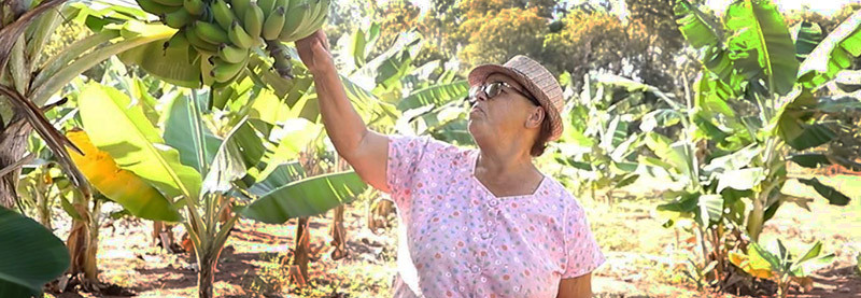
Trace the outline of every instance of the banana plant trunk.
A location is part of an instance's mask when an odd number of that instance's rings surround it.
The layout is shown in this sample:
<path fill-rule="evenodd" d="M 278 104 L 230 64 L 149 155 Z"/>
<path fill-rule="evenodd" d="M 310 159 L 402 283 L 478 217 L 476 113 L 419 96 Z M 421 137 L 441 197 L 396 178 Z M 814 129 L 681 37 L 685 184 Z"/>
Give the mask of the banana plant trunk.
<path fill-rule="evenodd" d="M 73 277 L 83 273 L 83 280 L 78 281 L 90 284 L 94 284 L 98 283 L 98 266 L 97 257 L 99 230 L 98 215 L 100 212 L 100 204 L 98 200 L 93 200 L 93 210 L 88 209 L 88 202 L 91 200 L 82 196 L 76 196 L 76 200 L 73 205 L 80 218 L 73 219 L 72 229 L 68 238 L 67 244 L 71 257 L 71 261 L 69 272 Z"/>
<path fill-rule="evenodd" d="M 748 218 L 747 231 L 749 235 L 752 242 L 759 242 L 759 236 L 763 229 L 765 208 L 764 203 L 767 198 L 767 193 L 761 193 L 753 200 L 753 209 L 751 210 Z"/>
<path fill-rule="evenodd" d="M 0 122 L 0 150 L 0 172 L 10 167 L 18 167 L 0 177 L 0 206 L 8 209 L 15 210 L 17 198 L 17 194 L 16 190 L 20 173 L 20 167 L 14 166 L 18 161 L 22 159 L 27 149 L 27 139 L 33 128 L 22 118 L 14 117 L 10 123 L 4 127 L 2 122 Z"/>
<path fill-rule="evenodd" d="M 198 292 L 199 298 L 212 298 L 213 297 L 214 274 L 218 258 L 216 253 L 209 252 L 198 258 L 198 262 L 200 271 L 198 275 Z"/>
<path fill-rule="evenodd" d="M 309 276 L 308 273 L 308 267 L 310 259 L 309 252 L 310 254 L 310 233 L 308 223 L 310 218 L 304 217 L 297 219 L 297 225 L 295 239 L 295 247 L 293 263 L 292 265 L 298 267 L 299 272 L 302 281 L 308 281 Z M 296 284 L 303 284 L 300 282 Z"/>
<path fill-rule="evenodd" d="M 346 230 L 344 226 L 344 220 L 345 206 L 341 205 L 334 209 L 334 214 L 332 223 L 330 227 L 329 234 L 332 239 L 331 244 L 334 248 L 331 254 L 332 260 L 339 260 L 347 256 L 346 241 Z"/>

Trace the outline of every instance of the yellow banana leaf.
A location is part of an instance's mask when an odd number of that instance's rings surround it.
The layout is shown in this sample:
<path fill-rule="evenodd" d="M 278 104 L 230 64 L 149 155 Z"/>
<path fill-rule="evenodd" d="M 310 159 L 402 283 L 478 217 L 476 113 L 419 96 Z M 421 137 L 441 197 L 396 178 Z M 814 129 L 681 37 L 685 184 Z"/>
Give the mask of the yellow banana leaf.
<path fill-rule="evenodd" d="M 759 268 L 755 268 L 755 266 L 751 266 L 751 263 L 748 256 L 746 255 L 733 252 L 730 252 L 728 257 L 731 263 L 736 266 L 740 268 L 754 277 L 765 279 L 769 279 L 773 277 L 771 270 L 767 269 Z"/>
<path fill-rule="evenodd" d="M 74 130 L 67 133 L 67 137 L 84 152 L 83 156 L 69 149 L 72 160 L 95 188 L 108 198 L 122 205 L 134 215 L 145 219 L 176 222 L 180 220 L 181 216 L 169 200 L 161 194 L 158 190 L 130 171 L 120 169 L 110 155 L 94 146 L 87 135 L 83 130 Z"/>

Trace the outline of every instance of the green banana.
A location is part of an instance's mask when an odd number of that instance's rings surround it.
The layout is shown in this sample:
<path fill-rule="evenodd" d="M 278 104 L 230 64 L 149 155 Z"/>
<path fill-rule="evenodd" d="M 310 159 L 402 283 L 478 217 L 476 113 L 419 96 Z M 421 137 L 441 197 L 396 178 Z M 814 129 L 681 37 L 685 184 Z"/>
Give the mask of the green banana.
<path fill-rule="evenodd" d="M 136 0 L 141 9 L 149 13 L 156 15 L 162 15 L 171 12 L 175 11 L 178 7 L 169 6 L 158 3 L 152 0 Z"/>
<path fill-rule="evenodd" d="M 184 0 L 183 3 L 183 7 L 192 15 L 198 16 L 203 14 L 205 10 L 205 5 L 203 1 L 204 0 Z"/>
<path fill-rule="evenodd" d="M 270 57 L 274 58 L 273 67 L 280 76 L 285 79 L 292 80 L 294 77 L 292 73 L 292 65 L 290 56 L 287 52 L 287 48 L 284 44 L 279 41 L 268 41 L 267 44 L 267 49 Z"/>
<path fill-rule="evenodd" d="M 283 41 L 293 41 L 296 39 L 290 39 L 310 14 L 310 5 L 308 0 L 291 0 L 287 9 L 289 15 L 288 15 L 279 35 L 279 39 Z"/>
<path fill-rule="evenodd" d="M 251 2 L 251 0 L 231 0 L 230 5 L 231 3 L 231 8 L 236 16 L 240 18 L 244 19 L 245 13 L 250 6 Z"/>
<path fill-rule="evenodd" d="M 231 43 L 241 48 L 248 49 L 254 45 L 254 40 L 243 28 L 237 20 L 231 26 L 228 32 L 228 37 Z"/>
<path fill-rule="evenodd" d="M 214 66 L 210 73 L 214 80 L 219 83 L 225 83 L 231 81 L 237 77 L 241 72 L 244 68 L 248 61 L 248 59 L 243 60 L 238 63 L 230 63 L 225 61 L 220 58 L 214 58 L 212 62 Z"/>
<path fill-rule="evenodd" d="M 193 29 L 201 39 L 213 44 L 217 44 L 228 43 L 229 39 L 226 32 L 216 24 L 206 22 L 197 20 Z"/>
<path fill-rule="evenodd" d="M 263 38 L 267 40 L 275 40 L 278 38 L 285 21 L 285 7 L 278 7 L 266 20 L 263 27 Z"/>
<path fill-rule="evenodd" d="M 169 48 L 184 48 L 190 45 L 185 34 L 185 29 L 180 29 L 167 41 L 165 42 L 163 47 L 165 50 Z"/>
<path fill-rule="evenodd" d="M 164 24 L 172 28 L 177 29 L 182 28 L 190 23 L 195 19 L 190 15 L 187 10 L 183 9 L 178 9 L 174 11 L 163 16 Z"/>
<path fill-rule="evenodd" d="M 314 12 L 312 20 L 308 22 L 306 26 L 300 27 L 297 31 L 292 37 L 294 39 L 293 41 L 301 39 L 306 37 L 312 34 L 321 28 L 325 23 L 328 19 L 328 12 L 331 0 L 317 0 L 318 2 L 317 7 Z"/>
<path fill-rule="evenodd" d="M 277 0 L 257 0 L 257 5 L 261 8 L 264 13 L 264 18 L 268 18 L 276 8 L 276 4 Z"/>
<path fill-rule="evenodd" d="M 251 4 L 247 10 L 244 17 L 244 28 L 247 33 L 253 38 L 257 38 L 261 36 L 264 20 L 264 14 L 261 8 L 255 2 L 251 2 Z"/>
<path fill-rule="evenodd" d="M 227 3 L 223 0 L 215 0 L 210 6 L 212 14 L 216 21 L 224 30 L 228 30 L 230 28 L 234 21 L 238 21 L 238 19 L 234 13 L 230 8 Z"/>
<path fill-rule="evenodd" d="M 200 52 L 208 54 L 213 55 L 218 52 L 218 46 L 203 39 L 198 35 L 197 30 L 194 30 L 194 28 L 187 28 L 184 32 L 188 41 L 194 48 Z"/>
<path fill-rule="evenodd" d="M 231 45 L 223 44 L 219 46 L 218 57 L 225 61 L 229 63 L 238 63 L 246 59 L 250 56 L 249 49 L 247 48 L 241 48 Z"/>

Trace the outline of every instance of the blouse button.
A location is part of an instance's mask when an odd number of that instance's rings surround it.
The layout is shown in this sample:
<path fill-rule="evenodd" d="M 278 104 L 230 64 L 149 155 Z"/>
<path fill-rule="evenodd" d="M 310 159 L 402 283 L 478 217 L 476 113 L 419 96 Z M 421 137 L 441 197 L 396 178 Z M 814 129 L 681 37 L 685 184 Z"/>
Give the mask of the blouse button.
<path fill-rule="evenodd" d="M 496 207 L 498 204 L 499 203 L 498 200 L 494 199 L 492 199 L 487 203 L 492 207 Z"/>

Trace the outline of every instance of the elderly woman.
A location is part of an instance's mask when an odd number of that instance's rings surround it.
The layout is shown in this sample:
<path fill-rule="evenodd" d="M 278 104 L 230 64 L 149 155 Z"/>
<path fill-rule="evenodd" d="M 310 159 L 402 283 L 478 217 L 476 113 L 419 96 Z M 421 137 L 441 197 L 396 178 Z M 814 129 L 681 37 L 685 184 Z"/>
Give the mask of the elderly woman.
<path fill-rule="evenodd" d="M 390 195 L 396 204 L 401 224 L 398 255 L 399 275 L 395 283 L 395 297 L 591 297 L 591 272 L 605 261 L 592 235 L 583 209 L 558 181 L 541 173 L 533 163 L 533 158 L 542 154 L 548 141 L 558 140 L 563 128 L 560 115 L 563 105 L 562 91 L 557 81 L 545 68 L 527 57 L 517 56 L 503 65 L 486 65 L 475 68 L 469 74 L 471 109 L 468 128 L 479 150 L 468 150 L 427 138 L 382 135 L 368 129 L 348 99 L 334 65 L 324 32 L 319 32 L 296 43 L 300 57 L 313 75 L 325 128 L 339 154 L 349 162 L 364 181 Z"/>

